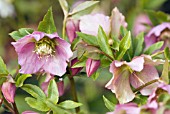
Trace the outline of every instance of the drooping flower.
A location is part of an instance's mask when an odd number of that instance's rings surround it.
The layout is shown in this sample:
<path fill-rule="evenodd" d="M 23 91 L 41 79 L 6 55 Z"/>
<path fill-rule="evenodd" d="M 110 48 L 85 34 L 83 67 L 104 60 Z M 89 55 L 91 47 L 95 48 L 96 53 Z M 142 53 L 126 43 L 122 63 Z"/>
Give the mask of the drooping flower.
<path fill-rule="evenodd" d="M 47 72 L 53 75 L 56 75 L 61 76 L 66 72 L 67 62 L 69 59 L 73 54 L 70 48 L 70 44 L 65 41 L 59 37 L 57 33 L 49 34 L 48 34 L 41 32 L 36 31 L 31 34 L 27 35 L 15 42 L 12 42 L 12 44 L 15 48 L 16 51 L 18 55 L 18 62 L 21 66 L 21 68 L 19 71 L 20 73 L 29 74 L 33 74 L 39 72 Z"/>
<path fill-rule="evenodd" d="M 16 90 L 16 85 L 15 87 L 14 81 L 11 76 L 7 76 L 7 81 L 2 84 L 2 86 L 1 90 L 6 100 L 10 103 L 14 103 L 14 99 Z"/>
<path fill-rule="evenodd" d="M 169 41 L 170 35 L 170 23 L 166 22 L 163 23 L 152 28 L 145 37 L 145 47 L 147 48 L 153 44 L 159 41 L 164 41 L 164 45 L 162 46 L 161 50 L 165 48 L 164 47 L 168 46 L 169 48 L 170 46 L 170 39 Z"/>
<path fill-rule="evenodd" d="M 157 61 L 151 61 L 153 60 L 149 57 L 151 56 L 142 55 L 144 56 L 141 56 L 133 58 L 131 62 L 127 62 L 125 61 L 121 62 L 114 60 L 110 66 L 110 72 L 113 73 L 113 78 L 106 84 L 106 88 L 110 89 L 115 93 L 117 98 L 121 104 L 126 103 L 134 99 L 135 95 L 132 90 L 130 85 L 131 85 L 135 88 L 137 88 L 141 86 L 146 83 L 155 79 L 159 79 L 159 76 L 157 71 L 155 67 L 153 66 L 158 64 Z M 140 91 L 142 95 L 150 95 L 154 88 L 157 87 L 157 83 L 154 83 L 146 87 L 141 90 Z"/>
<path fill-rule="evenodd" d="M 100 65 L 100 60 L 95 60 L 88 58 L 88 60 L 86 62 L 86 72 L 88 77 L 89 77 L 95 72 L 96 72 Z"/>
<path fill-rule="evenodd" d="M 66 30 L 68 38 L 71 44 L 73 42 L 76 37 L 77 37 L 76 32 L 79 31 L 79 20 L 68 19 L 66 25 Z"/>
<path fill-rule="evenodd" d="M 146 24 L 151 25 L 151 21 L 150 21 L 148 16 L 145 14 L 141 14 L 137 16 L 134 23 L 133 28 L 133 33 L 136 37 L 140 32 L 147 32 L 148 30 L 146 26 L 143 24 Z"/>

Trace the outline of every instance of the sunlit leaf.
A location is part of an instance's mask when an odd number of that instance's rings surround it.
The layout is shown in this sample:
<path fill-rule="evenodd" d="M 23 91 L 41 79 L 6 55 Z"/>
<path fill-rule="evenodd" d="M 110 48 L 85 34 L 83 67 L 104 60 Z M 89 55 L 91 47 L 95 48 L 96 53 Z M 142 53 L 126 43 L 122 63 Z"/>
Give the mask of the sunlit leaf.
<path fill-rule="evenodd" d="M 115 105 L 115 104 L 110 101 L 104 96 L 103 97 L 103 98 L 105 105 L 110 111 L 114 111 Z"/>
<path fill-rule="evenodd" d="M 69 100 L 65 100 L 67 101 L 64 101 L 57 105 L 65 109 L 73 109 L 77 107 L 79 107 L 83 104 L 79 103 Z"/>
<path fill-rule="evenodd" d="M 16 80 L 16 86 L 19 87 L 23 86 L 24 81 L 27 79 L 27 78 L 33 76 L 30 74 L 23 74 L 17 77 L 19 78 Z"/>
<path fill-rule="evenodd" d="M 146 49 L 144 53 L 147 54 L 151 54 L 155 51 L 159 49 L 163 46 L 164 42 L 163 41 L 159 41 L 161 42 L 158 42 L 152 45 L 148 48 Z"/>

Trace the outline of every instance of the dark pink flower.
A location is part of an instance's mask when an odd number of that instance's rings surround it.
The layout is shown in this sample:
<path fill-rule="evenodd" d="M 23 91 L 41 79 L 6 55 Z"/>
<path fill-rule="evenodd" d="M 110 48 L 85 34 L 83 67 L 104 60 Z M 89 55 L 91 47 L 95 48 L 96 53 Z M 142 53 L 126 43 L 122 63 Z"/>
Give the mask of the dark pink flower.
<path fill-rule="evenodd" d="M 21 66 L 21 68 L 19 71 L 20 73 L 29 74 L 33 74 L 39 72 L 47 72 L 53 75 L 56 75 L 61 76 L 66 72 L 67 62 L 69 59 L 73 54 L 70 48 L 70 44 L 68 43 L 64 40 L 59 37 L 57 33 L 49 34 L 48 34 L 41 32 L 36 31 L 31 34 L 27 35 L 24 37 L 15 42 L 12 42 L 12 44 L 15 48 L 15 49 L 18 54 L 18 61 Z"/>
<path fill-rule="evenodd" d="M 66 25 L 66 30 L 68 38 L 70 42 L 71 44 L 77 36 L 76 33 L 76 31 L 79 31 L 79 21 L 78 20 L 68 19 Z"/>
<path fill-rule="evenodd" d="M 71 75 L 74 76 L 80 72 L 83 68 L 84 67 L 79 67 L 77 68 L 71 68 Z M 78 63 L 78 59 L 76 58 L 75 58 L 71 61 L 71 66 L 73 66 L 77 61 Z"/>
<path fill-rule="evenodd" d="M 152 25 L 151 24 L 151 22 L 149 18 L 146 14 L 141 14 L 137 16 L 134 23 L 133 28 L 133 33 L 136 37 L 140 32 L 147 32 L 148 29 L 147 28 L 144 24 Z"/>
<path fill-rule="evenodd" d="M 159 79 L 159 76 L 157 71 L 154 65 L 158 64 L 157 61 L 151 61 L 153 60 L 149 57 L 144 55 L 142 56 L 136 57 L 130 62 L 123 61 L 123 62 L 116 61 L 116 60 L 112 62 L 112 63 L 110 66 L 110 72 L 113 73 L 113 78 L 106 84 L 106 88 L 110 89 L 115 93 L 117 98 L 121 104 L 126 103 L 134 99 L 135 95 L 132 90 L 130 85 L 131 85 L 135 88 L 137 88 L 141 86 L 146 83 L 155 79 Z M 157 88 L 157 83 L 154 83 L 144 88 L 140 91 L 142 95 L 147 95 L 151 94 L 151 93 L 156 86 Z"/>
<path fill-rule="evenodd" d="M 165 49 L 163 48 L 167 46 L 170 47 L 170 39 L 169 41 L 170 35 L 170 23 L 166 22 L 167 23 L 163 23 L 152 28 L 149 32 L 145 37 L 145 47 L 147 48 L 153 44 L 159 41 L 164 41 L 164 44 L 161 49 Z"/>
<path fill-rule="evenodd" d="M 95 72 L 96 72 L 100 65 L 100 60 L 95 60 L 88 58 L 88 60 L 86 62 L 86 72 L 88 77 L 89 77 Z"/>
<path fill-rule="evenodd" d="M 22 114 L 39 114 L 39 113 L 31 111 L 26 111 L 22 112 Z"/>
<path fill-rule="evenodd" d="M 122 104 L 116 105 L 115 109 L 113 112 L 109 112 L 106 114 L 140 114 L 140 108 L 136 105 L 138 104 L 133 103 L 130 103 L 126 104 Z"/>
<path fill-rule="evenodd" d="M 16 90 L 16 85 L 15 87 L 14 81 L 11 76 L 8 76 L 7 79 L 7 81 L 2 84 L 2 86 L 1 90 L 6 100 L 10 103 L 14 103 L 14 99 Z"/>

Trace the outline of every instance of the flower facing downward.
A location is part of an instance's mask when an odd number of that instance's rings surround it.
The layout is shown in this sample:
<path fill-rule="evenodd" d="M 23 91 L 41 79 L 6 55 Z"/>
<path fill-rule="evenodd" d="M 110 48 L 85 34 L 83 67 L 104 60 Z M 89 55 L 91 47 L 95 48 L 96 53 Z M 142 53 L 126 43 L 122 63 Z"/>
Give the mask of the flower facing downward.
<path fill-rule="evenodd" d="M 145 84 L 146 83 L 151 81 L 155 79 L 159 79 L 159 76 L 157 71 L 154 65 L 157 65 L 156 61 L 151 61 L 153 60 L 149 57 L 151 56 L 142 55 L 144 56 L 135 57 L 131 62 L 122 61 L 124 62 L 115 61 L 114 60 L 110 66 L 110 72 L 114 75 L 112 79 L 107 83 L 106 88 L 111 89 L 116 95 L 116 96 L 120 103 L 126 103 L 130 101 L 135 97 L 135 93 L 133 93 L 133 92 L 130 85 L 131 85 L 135 88 L 137 88 Z M 157 87 L 157 83 L 154 83 L 150 85 L 146 87 L 145 87 L 141 90 L 140 91 L 142 95 L 150 95 L 154 88 Z"/>
<path fill-rule="evenodd" d="M 29 74 L 33 74 L 39 72 L 47 72 L 53 75 L 56 75 L 61 76 L 66 72 L 67 62 L 69 59 L 73 54 L 70 48 L 70 44 L 65 41 L 59 37 L 57 33 L 49 34 L 42 32 L 41 32 L 36 31 L 31 34 L 27 35 L 24 37 L 15 42 L 12 42 L 12 44 L 15 48 L 15 49 L 18 54 L 18 61 L 21 66 L 21 68 L 19 71 L 20 73 Z"/>

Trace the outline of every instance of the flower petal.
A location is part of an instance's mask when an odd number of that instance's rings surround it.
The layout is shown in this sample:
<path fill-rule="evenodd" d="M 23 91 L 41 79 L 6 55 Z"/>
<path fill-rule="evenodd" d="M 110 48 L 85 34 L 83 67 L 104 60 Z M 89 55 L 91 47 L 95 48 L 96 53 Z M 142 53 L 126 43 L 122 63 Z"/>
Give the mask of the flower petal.
<path fill-rule="evenodd" d="M 100 65 L 100 60 L 95 60 L 88 58 L 88 60 L 86 62 L 86 72 L 88 77 L 89 77 L 95 72 L 96 72 Z"/>
<path fill-rule="evenodd" d="M 84 33 L 92 35 L 97 36 L 98 32 L 98 29 L 100 25 L 106 33 L 108 35 L 109 35 L 110 29 L 110 22 L 109 17 L 102 14 L 96 14 L 92 15 L 86 15 L 80 18 L 80 31 Z"/>
<path fill-rule="evenodd" d="M 2 89 L 1 87 L 2 91 L 2 92 L 6 100 L 10 103 L 14 103 L 14 99 L 16 88 L 15 84 L 8 82 L 4 82 L 2 85 Z"/>
<path fill-rule="evenodd" d="M 39 113 L 31 111 L 26 111 L 22 112 L 22 114 L 39 114 Z"/>
<path fill-rule="evenodd" d="M 70 68 L 72 76 L 74 76 L 80 72 L 83 68 L 84 67 L 79 67 L 77 68 Z M 71 61 L 71 67 L 77 62 L 79 61 L 77 60 L 79 59 L 75 58 Z"/>
<path fill-rule="evenodd" d="M 159 79 L 159 76 L 157 71 L 155 67 L 153 66 L 148 65 L 144 65 L 144 69 L 140 72 L 134 72 L 130 77 L 130 81 L 133 87 L 137 88 L 148 82 L 149 82 L 155 79 Z M 149 95 L 153 92 L 154 88 L 156 88 L 158 85 L 157 81 L 156 83 L 154 83 L 144 88 L 140 91 L 142 95 Z"/>

